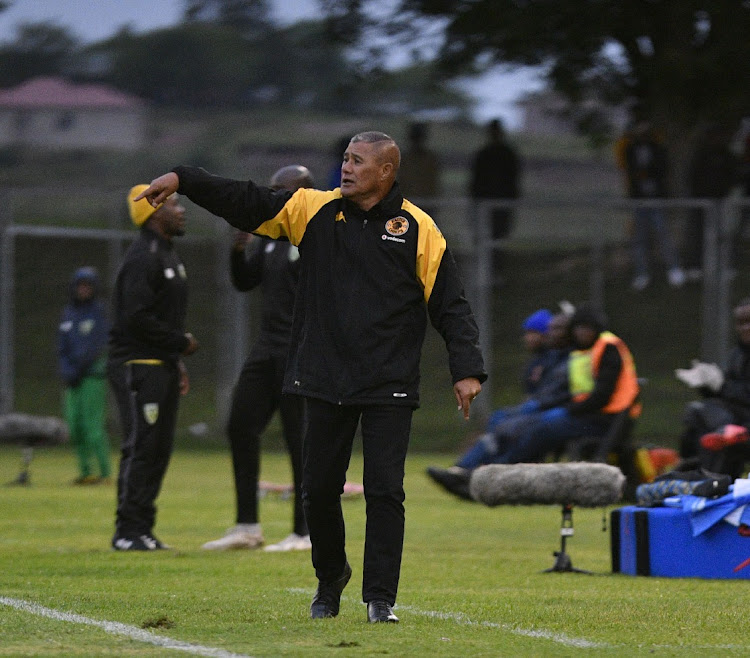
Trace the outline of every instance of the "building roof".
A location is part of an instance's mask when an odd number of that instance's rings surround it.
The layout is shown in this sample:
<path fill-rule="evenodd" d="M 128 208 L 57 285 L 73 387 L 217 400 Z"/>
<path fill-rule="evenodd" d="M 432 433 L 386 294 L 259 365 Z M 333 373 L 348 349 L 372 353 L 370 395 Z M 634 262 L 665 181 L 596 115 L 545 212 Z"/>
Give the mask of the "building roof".
<path fill-rule="evenodd" d="M 138 97 L 101 84 L 75 84 L 58 77 L 38 77 L 26 81 L 16 87 L 0 90 L 0 107 L 32 109 L 55 108 L 90 108 L 94 109 L 113 108 L 136 108 L 144 105 L 144 101 Z"/>

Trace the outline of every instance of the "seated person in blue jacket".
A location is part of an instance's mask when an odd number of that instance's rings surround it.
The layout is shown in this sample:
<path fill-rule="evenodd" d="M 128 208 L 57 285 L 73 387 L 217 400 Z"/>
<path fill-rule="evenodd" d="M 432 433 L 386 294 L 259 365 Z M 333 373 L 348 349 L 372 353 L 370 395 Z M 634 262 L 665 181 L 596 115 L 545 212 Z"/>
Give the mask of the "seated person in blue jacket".
<path fill-rule="evenodd" d="M 684 417 L 685 428 L 680 439 L 680 455 L 684 463 L 692 459 L 692 465 L 701 467 L 712 472 L 728 474 L 734 479 L 743 475 L 745 459 L 750 458 L 750 445 L 748 441 L 748 429 L 750 425 L 750 298 L 744 298 L 733 310 L 733 315 L 737 344 L 729 354 L 727 367 L 723 369 L 716 364 L 693 361 L 692 368 L 675 370 L 676 377 L 701 394 L 701 399 L 692 402 L 687 406 Z"/>
<path fill-rule="evenodd" d="M 487 431 L 491 432 L 496 426 L 508 417 L 520 413 L 524 413 L 533 406 L 533 396 L 546 376 L 554 357 L 550 352 L 548 338 L 549 325 L 554 315 L 547 309 L 539 309 L 526 318 L 522 324 L 522 341 L 524 349 L 530 356 L 524 366 L 521 382 L 523 393 L 525 397 L 524 401 L 518 405 L 499 408 L 489 417 Z"/>
<path fill-rule="evenodd" d="M 500 408 L 490 417 L 486 430 L 466 452 L 459 458 L 454 467 L 447 469 L 428 467 L 427 474 L 439 484 L 446 478 L 451 479 L 446 473 L 457 468 L 471 470 L 483 464 L 493 463 L 496 457 L 507 449 L 507 442 L 513 440 L 519 433 L 523 425 L 531 415 L 562 405 L 569 400 L 567 362 L 569 351 L 569 315 L 560 313 L 550 318 L 543 336 L 546 347 L 542 367 L 533 389 L 527 388 L 528 396 L 520 405 Z M 529 323 L 540 311 L 524 321 L 524 343 L 528 346 Z"/>
<path fill-rule="evenodd" d="M 567 360 L 569 401 L 559 406 L 527 415 L 514 437 L 506 437 L 500 443 L 500 452 L 493 457 L 492 463 L 514 463 L 543 461 L 548 453 L 563 450 L 570 440 L 582 437 L 599 437 L 604 435 L 620 412 L 630 409 L 635 418 L 641 411 L 636 401 L 639 389 L 633 357 L 623 340 L 606 330 L 607 321 L 603 314 L 588 305 L 581 305 L 570 318 L 570 337 L 573 348 Z M 468 485 L 472 468 L 455 466 L 442 473 L 439 483 L 450 492 L 464 498 L 469 498 Z"/>

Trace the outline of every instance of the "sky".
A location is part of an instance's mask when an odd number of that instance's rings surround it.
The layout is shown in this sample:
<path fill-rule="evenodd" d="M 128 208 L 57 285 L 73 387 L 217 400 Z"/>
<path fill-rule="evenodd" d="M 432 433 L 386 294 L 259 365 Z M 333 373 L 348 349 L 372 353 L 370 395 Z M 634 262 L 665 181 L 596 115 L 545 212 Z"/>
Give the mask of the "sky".
<path fill-rule="evenodd" d="M 50 21 L 67 27 L 80 39 L 87 42 L 99 41 L 112 35 L 123 25 L 128 24 L 137 32 L 144 32 L 173 25 L 181 19 L 183 8 L 183 0 L 10 0 L 11 7 L 0 14 L 0 42 L 14 39 L 16 25 L 25 22 Z M 514 104 L 525 93 L 539 89 L 542 85 L 533 71 L 520 70 L 515 72 L 495 71 L 461 85 L 478 101 L 474 114 L 475 120 L 484 121 L 496 117 L 502 118 L 510 131 L 520 128 L 520 114 Z M 306 19 L 318 17 L 317 0 L 270 0 L 274 17 L 280 24 L 287 24 Z"/>

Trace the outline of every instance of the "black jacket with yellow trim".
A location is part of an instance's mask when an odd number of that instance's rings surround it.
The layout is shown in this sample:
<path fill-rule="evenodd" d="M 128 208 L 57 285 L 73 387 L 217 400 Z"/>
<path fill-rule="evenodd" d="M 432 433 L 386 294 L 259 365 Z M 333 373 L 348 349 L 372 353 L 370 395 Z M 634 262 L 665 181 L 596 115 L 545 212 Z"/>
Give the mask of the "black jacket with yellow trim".
<path fill-rule="evenodd" d="M 478 331 L 452 257 L 442 235 L 430 217 L 403 197 L 396 184 L 382 201 L 366 212 L 342 197 L 339 189 L 324 191 L 304 189 L 291 193 L 215 176 L 199 168 L 181 166 L 174 169 L 179 178 L 179 192 L 237 228 L 276 239 L 285 238 L 299 247 L 301 266 L 284 391 L 342 404 L 379 404 L 418 405 L 420 355 L 428 317 L 446 342 L 453 382 L 468 377 L 487 379 L 478 342 Z"/>

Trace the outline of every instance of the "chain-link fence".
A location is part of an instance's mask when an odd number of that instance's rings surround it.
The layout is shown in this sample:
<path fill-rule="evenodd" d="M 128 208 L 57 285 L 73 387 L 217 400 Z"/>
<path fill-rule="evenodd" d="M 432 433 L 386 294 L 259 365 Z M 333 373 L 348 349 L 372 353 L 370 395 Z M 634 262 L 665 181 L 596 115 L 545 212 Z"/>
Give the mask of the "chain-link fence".
<path fill-rule="evenodd" d="M 743 217 L 750 209 L 746 200 L 734 199 L 719 202 L 691 199 L 674 199 L 652 202 L 663 208 L 676 232 L 698 212 L 704 219 L 703 281 L 672 290 L 656 265 L 653 287 L 641 293 L 632 292 L 628 223 L 639 202 L 605 199 L 573 201 L 553 199 L 475 203 L 465 198 L 415 200 L 432 210 L 456 258 L 481 331 L 482 346 L 491 376 L 478 400 L 474 430 L 493 407 L 519 399 L 518 374 L 525 358 L 518 337 L 521 319 L 539 307 L 554 308 L 559 300 L 593 300 L 609 313 L 613 330 L 631 344 L 640 373 L 650 381 L 644 394 L 646 429 L 654 437 L 679 432 L 679 410 L 689 395 L 674 384 L 673 370 L 695 357 L 721 362 L 731 343 L 731 307 L 750 285 L 743 269 Z M 40 189 L 0 193 L 2 228 L 0 250 L 0 412 L 58 413 L 61 387 L 57 374 L 55 339 L 60 311 L 67 300 L 69 276 L 82 264 L 97 266 L 102 275 L 104 300 L 108 300 L 122 254 L 136 232 L 127 225 L 122 202 L 124 191 L 93 195 L 80 194 L 59 226 L 50 220 L 57 192 Z M 259 295 L 238 293 L 232 288 L 229 276 L 230 227 L 188 203 L 188 234 L 176 246 L 186 264 L 190 291 L 188 326 L 201 343 L 201 349 L 187 361 L 194 387 L 181 408 L 180 424 L 183 428 L 205 424 L 220 435 L 234 382 L 255 332 Z M 422 410 L 415 420 L 415 443 L 429 447 L 453 446 L 468 429 L 456 416 L 444 347 L 435 331 L 430 331 L 424 347 L 422 371 Z M 514 228 L 509 239 L 492 240 L 491 212 L 505 207 L 514 213 Z M 30 222 L 38 205 L 47 219 Z M 87 207 L 86 228 L 74 219 Z"/>

